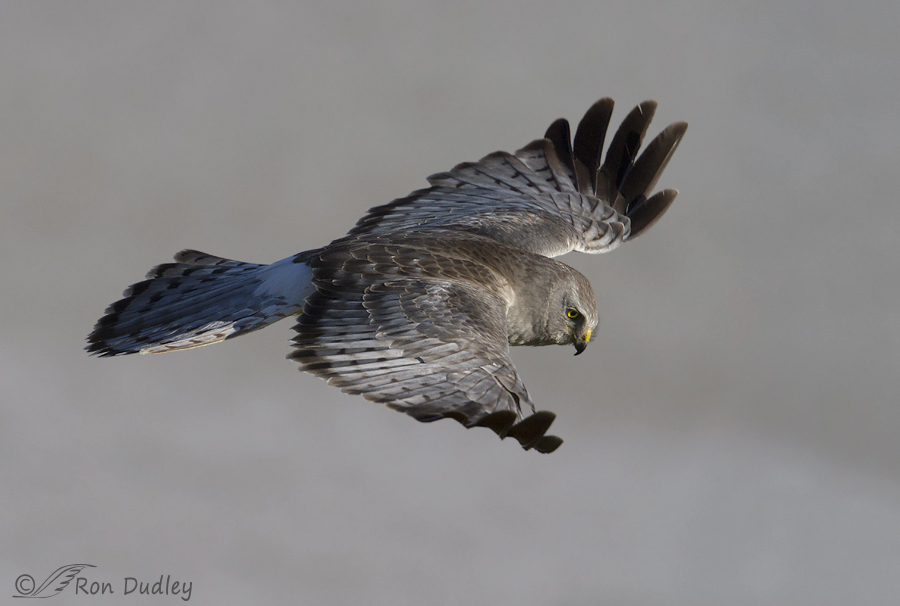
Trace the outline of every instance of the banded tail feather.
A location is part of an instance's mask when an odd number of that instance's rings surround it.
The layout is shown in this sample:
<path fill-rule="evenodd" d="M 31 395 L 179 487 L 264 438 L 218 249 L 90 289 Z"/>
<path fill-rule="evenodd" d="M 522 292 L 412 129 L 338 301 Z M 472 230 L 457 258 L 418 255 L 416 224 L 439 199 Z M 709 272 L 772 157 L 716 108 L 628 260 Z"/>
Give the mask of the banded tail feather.
<path fill-rule="evenodd" d="M 572 345 L 581 354 L 597 328 L 596 298 L 586 277 L 552 258 L 572 251 L 605 253 L 646 232 L 666 211 L 679 193 L 674 189 L 653 190 L 688 128 L 685 122 L 672 123 L 640 150 L 657 105 L 651 100 L 636 106 L 613 133 L 609 128 L 614 102 L 606 97 L 593 104 L 573 133 L 566 119 L 555 120 L 542 136 L 514 153 L 496 152 L 429 177 L 430 186 L 368 211 L 347 234 L 320 249 L 310 250 L 268 265 L 239 262 L 191 250 L 180 251 L 173 262 L 159 265 L 125 291 L 124 298 L 109 306 L 88 337 L 87 352 L 104 357 L 138 353 L 157 353 L 192 348 L 239 336 L 299 313 L 290 357 L 306 371 L 326 379 L 332 385 L 403 412 L 424 423 L 450 417 L 469 427 L 489 427 L 502 438 L 513 437 L 524 447 L 548 454 L 563 441 L 546 433 L 555 415 L 536 409 L 508 354 L 511 345 Z"/>
<path fill-rule="evenodd" d="M 89 336 L 86 351 L 104 357 L 138 353 L 159 353 L 203 346 L 248 333 L 300 312 L 305 298 L 313 291 L 311 270 L 296 255 L 269 265 L 240 262 L 192 250 L 183 250 L 175 255 L 175 262 L 156 266 L 147 273 L 146 279 L 131 286 L 123 293 L 124 298 L 110 305 Z"/>

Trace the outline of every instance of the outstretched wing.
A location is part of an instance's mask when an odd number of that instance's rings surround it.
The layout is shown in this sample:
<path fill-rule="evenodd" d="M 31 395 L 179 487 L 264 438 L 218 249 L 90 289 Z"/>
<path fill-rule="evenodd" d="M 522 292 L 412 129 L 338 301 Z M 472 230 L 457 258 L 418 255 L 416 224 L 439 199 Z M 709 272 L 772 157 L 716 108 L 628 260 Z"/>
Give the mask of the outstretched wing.
<path fill-rule="evenodd" d="M 503 437 L 515 437 L 526 448 L 549 453 L 561 444 L 560 438 L 544 435 L 556 416 L 544 410 L 523 419 L 522 404 L 535 409 L 509 357 L 505 312 L 508 304 L 496 279 L 487 269 L 458 259 L 440 259 L 421 249 L 369 239 L 357 242 L 347 241 L 310 254 L 305 260 L 312 269 L 316 293 L 308 298 L 296 325 L 291 358 L 299 362 L 302 369 L 327 379 L 330 384 L 406 413 L 423 422 L 452 417 L 467 427 L 487 426 Z"/>
<path fill-rule="evenodd" d="M 614 101 L 606 98 L 596 101 L 580 122 L 572 145 L 568 121 L 560 118 L 549 127 L 543 139 L 537 140 L 513 154 L 498 151 L 475 162 L 459 164 L 450 171 L 429 176 L 431 187 L 370 210 L 356 225 L 349 235 L 403 233 L 426 229 L 454 229 L 479 234 L 520 249 L 551 257 L 573 251 L 596 253 L 609 251 L 627 240 L 635 238 L 657 221 L 678 195 L 675 189 L 651 193 L 687 128 L 687 122 L 677 122 L 664 129 L 638 157 L 638 152 L 657 105 L 653 100 L 642 103 L 631 112 L 617 130 L 601 164 L 601 155 Z"/>

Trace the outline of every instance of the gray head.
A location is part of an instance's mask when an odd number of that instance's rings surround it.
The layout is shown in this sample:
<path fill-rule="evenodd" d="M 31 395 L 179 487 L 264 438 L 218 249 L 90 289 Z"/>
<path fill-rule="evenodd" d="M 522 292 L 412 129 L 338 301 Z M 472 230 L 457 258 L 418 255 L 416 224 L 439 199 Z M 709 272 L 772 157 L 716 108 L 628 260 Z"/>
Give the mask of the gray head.
<path fill-rule="evenodd" d="M 548 315 L 548 332 L 557 344 L 574 344 L 577 355 L 583 352 L 591 338 L 593 329 L 598 325 L 598 318 L 594 293 L 588 279 L 573 269 L 568 279 L 561 281 L 558 287 L 552 294 Z"/>
<path fill-rule="evenodd" d="M 598 323 L 598 317 L 593 289 L 586 277 L 566 265 L 553 261 L 552 268 L 536 268 L 527 278 L 527 287 L 518 290 L 515 304 L 508 311 L 509 342 L 514 345 L 575 345 L 577 355 L 584 351 Z"/>

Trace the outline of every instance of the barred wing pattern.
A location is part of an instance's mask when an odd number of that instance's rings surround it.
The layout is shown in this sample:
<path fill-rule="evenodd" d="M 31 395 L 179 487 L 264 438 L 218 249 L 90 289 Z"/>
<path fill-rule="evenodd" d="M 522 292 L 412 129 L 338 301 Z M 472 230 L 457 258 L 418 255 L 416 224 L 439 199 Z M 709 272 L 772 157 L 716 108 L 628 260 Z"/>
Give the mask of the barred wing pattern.
<path fill-rule="evenodd" d="M 572 140 L 568 123 L 560 118 L 540 138 L 513 154 L 497 152 L 430 177 L 431 187 L 370 210 L 344 238 L 268 265 L 238 262 L 188 249 L 177 254 L 174 262 L 158 266 L 108 308 L 88 338 L 88 352 L 102 356 L 169 352 L 231 339 L 299 313 L 291 357 L 304 369 L 345 390 L 400 410 L 423 422 L 452 417 L 467 427 L 484 426 L 539 452 L 554 451 L 563 441 L 545 434 L 556 416 L 543 410 L 524 417 L 523 408 L 536 410 L 509 357 L 509 344 L 574 344 L 583 351 L 597 322 L 594 295 L 587 278 L 551 258 L 571 251 L 597 253 L 609 251 L 646 231 L 674 201 L 677 190 L 652 191 L 688 126 L 681 121 L 668 126 L 638 154 L 657 103 L 650 101 L 638 105 L 615 132 L 602 158 L 613 102 L 602 98 L 587 111 Z M 562 329 L 551 320 L 574 319 Z"/>
<path fill-rule="evenodd" d="M 326 378 L 329 384 L 406 413 L 424 423 L 450 417 L 467 427 L 487 426 L 504 438 L 516 438 L 525 448 L 550 453 L 563 442 L 558 437 L 544 435 L 556 415 L 543 410 L 523 419 L 522 404 L 535 408 L 510 359 L 505 313 L 511 293 L 493 271 L 430 245 L 423 238 L 402 239 L 371 237 L 347 239 L 297 257 L 312 269 L 316 293 L 308 298 L 294 330 L 292 359 L 300 363 L 301 369 Z M 455 243 L 460 249 L 472 243 L 464 239 Z"/>
<path fill-rule="evenodd" d="M 688 127 L 685 122 L 676 122 L 666 128 L 637 156 L 656 107 L 654 100 L 641 103 L 627 116 L 611 141 L 602 165 L 600 160 L 614 101 L 605 97 L 594 104 L 578 125 L 573 148 L 567 120 L 554 121 L 543 139 L 535 141 L 513 154 L 496 151 L 477 162 L 460 163 L 450 171 L 428 177 L 432 187 L 417 191 L 406 197 L 370 210 L 348 234 L 353 235 L 395 233 L 440 228 L 480 234 L 516 248 L 551 257 L 574 251 L 593 253 L 606 252 L 641 234 L 660 218 L 674 200 L 678 190 L 668 189 L 652 194 L 658 180 Z"/>

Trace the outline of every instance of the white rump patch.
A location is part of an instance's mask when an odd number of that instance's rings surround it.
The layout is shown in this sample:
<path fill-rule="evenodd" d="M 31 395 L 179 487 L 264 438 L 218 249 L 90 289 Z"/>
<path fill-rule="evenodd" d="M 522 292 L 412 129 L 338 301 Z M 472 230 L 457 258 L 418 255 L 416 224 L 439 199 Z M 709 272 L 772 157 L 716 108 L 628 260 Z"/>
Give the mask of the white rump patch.
<path fill-rule="evenodd" d="M 258 272 L 257 277 L 261 282 L 252 294 L 261 298 L 277 298 L 283 300 L 288 306 L 302 308 L 305 299 L 316 291 L 312 283 L 313 273 L 307 264 L 294 262 L 295 255 L 266 266 Z"/>

